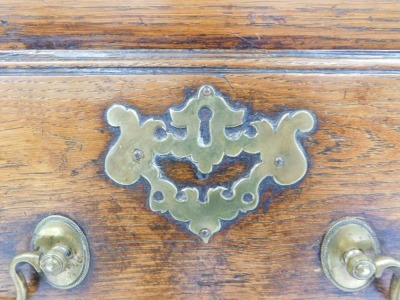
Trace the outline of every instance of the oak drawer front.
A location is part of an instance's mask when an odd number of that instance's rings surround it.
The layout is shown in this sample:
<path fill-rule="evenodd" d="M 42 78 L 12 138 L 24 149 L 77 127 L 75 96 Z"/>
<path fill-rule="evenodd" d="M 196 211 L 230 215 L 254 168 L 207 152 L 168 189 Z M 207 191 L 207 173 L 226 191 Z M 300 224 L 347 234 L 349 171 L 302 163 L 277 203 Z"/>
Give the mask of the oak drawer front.
<path fill-rule="evenodd" d="M 81 61 L 72 59 L 16 60 L 3 56 L 0 86 L 1 127 L 0 132 L 0 182 L 2 194 L 0 202 L 0 297 L 14 297 L 14 288 L 8 274 L 8 263 L 14 255 L 27 249 L 32 229 L 41 218 L 51 214 L 66 215 L 77 221 L 88 236 L 92 255 L 92 265 L 87 278 L 81 286 L 69 291 L 55 290 L 36 278 L 31 269 L 26 271 L 30 288 L 30 299 L 172 299 L 386 299 L 388 291 L 388 277 L 356 295 L 340 292 L 327 281 L 322 272 L 319 258 L 320 244 L 326 228 L 333 220 L 348 216 L 365 217 L 376 230 L 385 251 L 400 257 L 400 187 L 398 183 L 400 176 L 400 74 L 397 70 L 400 57 L 382 55 L 378 58 L 337 53 L 335 57 L 300 54 L 296 57 L 285 54 L 279 59 L 254 57 L 250 54 L 243 55 L 243 60 L 211 61 L 208 68 L 205 54 L 192 54 L 184 52 L 169 60 L 157 60 L 154 54 L 142 60 L 103 60 L 96 58 Z M 304 179 L 293 187 L 280 189 L 272 185 L 262 190 L 260 203 L 257 209 L 225 226 L 208 244 L 204 244 L 179 225 L 162 215 L 151 212 L 147 204 L 148 186 L 144 181 L 129 187 L 116 185 L 104 173 L 104 159 L 110 145 L 115 139 L 105 119 L 106 109 L 116 103 L 134 107 L 142 116 L 161 115 L 194 94 L 204 84 L 212 85 L 231 101 L 273 119 L 287 111 L 306 109 L 315 114 L 318 124 L 314 133 L 302 139 L 311 164 Z M 189 164 L 163 164 L 164 172 L 173 179 L 185 183 L 193 181 L 194 171 Z M 243 172 L 243 164 L 238 160 L 210 178 L 216 182 L 225 178 L 235 178 Z"/>
<path fill-rule="evenodd" d="M 399 49 L 398 18 L 400 11 L 400 3 L 396 1 L 350 0 L 344 2 L 334 1 L 297 0 L 281 1 L 277 0 L 265 2 L 257 0 L 218 2 L 211 0 L 196 1 L 180 0 L 171 1 L 159 0 L 144 1 L 138 0 L 116 0 L 112 2 L 101 2 L 97 0 L 83 0 L 72 4 L 62 0 L 29 2 L 22 0 L 3 0 L 0 10 L 0 50 L 31 49 L 204 49 L 367 49 Z"/>

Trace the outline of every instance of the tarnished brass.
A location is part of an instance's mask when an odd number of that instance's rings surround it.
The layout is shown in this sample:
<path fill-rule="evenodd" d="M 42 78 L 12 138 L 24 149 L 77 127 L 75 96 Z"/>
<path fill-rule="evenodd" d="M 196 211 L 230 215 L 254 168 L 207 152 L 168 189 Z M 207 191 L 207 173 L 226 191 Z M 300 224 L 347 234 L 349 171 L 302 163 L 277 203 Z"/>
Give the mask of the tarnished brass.
<path fill-rule="evenodd" d="M 321 253 L 321 261 L 324 272 L 328 279 L 336 286 L 343 291 L 352 292 L 361 290 L 368 286 L 375 278 L 380 278 L 385 269 L 393 269 L 393 274 L 390 291 L 390 300 L 400 300 L 400 261 L 391 257 L 384 256 L 380 256 L 380 247 L 379 242 L 374 232 L 362 219 L 352 218 L 346 218 L 336 222 L 330 227 L 325 236 L 322 244 Z"/>
<path fill-rule="evenodd" d="M 70 289 L 80 284 L 86 276 L 89 269 L 90 259 L 89 245 L 85 236 L 77 224 L 65 217 L 56 215 L 52 215 L 42 220 L 34 230 L 31 242 L 31 247 L 32 251 L 20 254 L 14 257 L 10 264 L 10 274 L 16 287 L 17 295 L 17 300 L 23 300 L 27 298 L 27 285 L 22 272 L 17 270 L 19 263 L 27 263 L 33 266 L 36 271 L 52 286 L 59 289 Z"/>
<path fill-rule="evenodd" d="M 221 220 L 232 220 L 242 213 L 255 209 L 259 202 L 260 185 L 270 176 L 277 185 L 288 186 L 298 182 L 307 172 L 307 161 L 305 153 L 298 140 L 298 132 L 305 134 L 313 130 L 315 123 L 314 117 L 310 112 L 303 110 L 284 113 L 274 123 L 259 115 L 249 115 L 245 108 L 235 109 L 210 86 L 201 86 L 196 95 L 179 108 L 171 108 L 165 119 L 153 117 L 141 120 L 136 110 L 117 104 L 110 107 L 107 112 L 107 120 L 110 125 L 120 129 L 118 140 L 112 145 L 105 159 L 105 172 L 115 182 L 122 185 L 132 185 L 142 177 L 150 183 L 149 205 L 152 211 L 164 213 L 168 212 L 175 220 L 188 223 L 191 231 L 207 243 L 212 235 L 221 230 Z M 164 175 L 155 160 L 160 157 L 171 157 L 177 159 L 188 159 L 196 166 L 198 173 L 205 175 L 210 174 L 215 166 L 219 165 L 225 157 L 236 157 L 244 153 L 249 155 L 258 154 L 260 159 L 251 168 L 248 173 L 235 181 L 230 186 L 216 185 L 207 188 L 204 202 L 199 199 L 200 192 L 197 187 L 189 186 L 180 188 Z M 202 119 L 200 115 L 205 110 L 208 115 L 208 120 Z M 178 134 L 178 129 L 185 132 L 183 137 Z M 248 134 L 252 129 L 255 134 Z"/>

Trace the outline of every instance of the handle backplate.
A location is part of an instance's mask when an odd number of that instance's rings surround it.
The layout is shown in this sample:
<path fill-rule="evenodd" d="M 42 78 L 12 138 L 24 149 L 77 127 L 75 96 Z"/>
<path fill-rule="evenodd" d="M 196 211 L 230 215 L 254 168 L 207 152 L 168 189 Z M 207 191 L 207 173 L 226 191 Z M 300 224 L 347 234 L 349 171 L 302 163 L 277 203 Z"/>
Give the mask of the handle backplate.
<path fill-rule="evenodd" d="M 65 217 L 57 215 L 53 215 L 42 220 L 37 226 L 34 231 L 31 242 L 31 246 L 33 250 L 43 253 L 41 260 L 41 268 L 48 283 L 54 287 L 61 289 L 70 289 L 80 284 L 83 280 L 88 272 L 90 261 L 90 255 L 89 246 L 85 235 L 76 223 Z M 63 271 L 59 273 L 50 266 L 59 263 L 53 259 L 59 260 L 65 267 Z M 64 263 L 62 256 L 58 259 L 53 250 L 59 250 L 56 252 L 64 252 L 67 259 Z M 48 270 L 45 269 L 47 265 Z"/>
<path fill-rule="evenodd" d="M 373 230 L 364 222 L 360 219 L 354 218 L 346 218 L 335 223 L 330 227 L 325 236 L 321 250 L 321 263 L 326 276 L 333 284 L 343 291 L 354 292 L 363 289 L 373 281 L 374 277 L 370 276 L 365 279 L 358 279 L 351 275 L 348 270 L 348 265 L 344 257 L 346 253 L 356 250 L 360 251 L 369 257 L 374 258 L 380 255 L 380 244 Z"/>
<path fill-rule="evenodd" d="M 84 234 L 77 224 L 65 217 L 57 215 L 52 215 L 42 220 L 34 230 L 31 242 L 31 247 L 32 251 L 23 253 L 14 257 L 10 263 L 10 275 L 13 281 L 17 291 L 17 300 L 25 300 L 27 297 L 27 285 L 24 277 L 22 273 L 17 267 L 22 263 L 27 263 L 33 266 L 36 271 L 52 286 L 59 289 L 69 289 L 74 287 L 81 283 L 88 273 L 90 262 L 90 254 L 88 242 Z"/>

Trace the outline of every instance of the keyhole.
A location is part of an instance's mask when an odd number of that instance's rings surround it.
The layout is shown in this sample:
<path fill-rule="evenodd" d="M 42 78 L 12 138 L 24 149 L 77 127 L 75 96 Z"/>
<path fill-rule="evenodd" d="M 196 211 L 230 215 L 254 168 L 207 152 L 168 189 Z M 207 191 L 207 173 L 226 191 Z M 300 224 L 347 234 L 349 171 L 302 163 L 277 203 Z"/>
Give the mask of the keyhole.
<path fill-rule="evenodd" d="M 211 142 L 211 140 L 210 121 L 213 115 L 213 113 L 211 109 L 207 107 L 202 107 L 198 112 L 198 116 L 200 120 L 200 131 L 198 137 L 198 141 L 201 147 L 202 146 L 209 146 Z"/>

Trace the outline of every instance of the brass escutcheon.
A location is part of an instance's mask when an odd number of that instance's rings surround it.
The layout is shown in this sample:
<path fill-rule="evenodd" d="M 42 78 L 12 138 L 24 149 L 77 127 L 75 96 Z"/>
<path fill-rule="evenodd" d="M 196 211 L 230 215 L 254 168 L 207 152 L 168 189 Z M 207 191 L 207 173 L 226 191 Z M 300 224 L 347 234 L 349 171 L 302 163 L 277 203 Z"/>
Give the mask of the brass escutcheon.
<path fill-rule="evenodd" d="M 305 176 L 308 166 L 306 154 L 300 142 L 300 137 L 309 134 L 315 127 L 316 120 L 311 112 L 304 110 L 286 112 L 274 120 L 270 120 L 263 116 L 251 114 L 245 107 L 235 108 L 212 86 L 205 85 L 199 88 L 196 94 L 178 107 L 170 108 L 165 116 L 141 117 L 137 110 L 118 104 L 111 105 L 106 114 L 107 121 L 111 127 L 119 128 L 118 136 L 111 146 L 105 158 L 105 174 L 115 182 L 121 185 L 132 185 L 142 178 L 150 184 L 149 203 L 150 209 L 155 212 L 168 213 L 174 219 L 188 225 L 188 229 L 207 243 L 212 236 L 221 229 L 221 222 L 236 219 L 238 215 L 256 209 L 260 200 L 260 190 L 267 178 L 271 178 L 270 184 L 289 186 L 297 183 Z M 259 161 L 254 162 L 247 173 L 229 185 L 221 185 L 217 183 L 204 189 L 194 186 L 179 186 L 165 176 L 157 162 L 157 158 L 164 158 L 180 160 L 189 160 L 200 177 L 207 177 L 226 158 L 236 158 L 240 155 L 257 156 Z M 178 135 L 179 131 L 184 132 L 183 136 Z"/>

